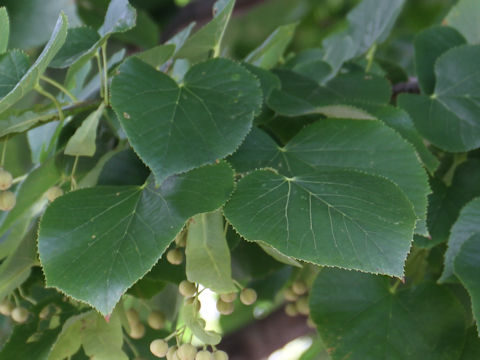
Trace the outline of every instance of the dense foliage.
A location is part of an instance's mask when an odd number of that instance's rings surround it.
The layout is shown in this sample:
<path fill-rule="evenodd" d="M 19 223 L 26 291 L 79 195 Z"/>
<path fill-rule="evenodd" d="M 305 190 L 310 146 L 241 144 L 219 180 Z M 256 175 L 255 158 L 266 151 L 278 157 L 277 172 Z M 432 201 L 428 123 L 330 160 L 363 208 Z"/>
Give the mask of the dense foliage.
<path fill-rule="evenodd" d="M 71 5 L 30 1 L 6 1 L 0 9 L 0 137 L 2 141 L 0 176 L 0 319 L 2 342 L 0 359 L 154 359 L 225 360 L 229 355 L 216 348 L 225 332 L 230 332 L 285 304 L 288 315 L 304 314 L 319 335 L 302 359 L 367 359 L 472 360 L 480 358 L 480 151 L 480 1 L 461 0 L 406 44 L 414 50 L 412 66 L 408 65 L 408 51 L 388 43 L 406 0 L 362 0 L 346 15 L 346 19 L 315 48 L 301 48 L 305 44 L 294 39 L 297 26 L 304 33 L 305 26 L 296 22 L 281 26 L 240 60 L 233 55 L 244 52 L 232 33 L 225 36 L 236 0 L 217 0 L 211 20 L 199 28 L 191 24 L 159 46 L 156 25 L 145 9 L 137 9 L 126 0 Z M 222 317 L 214 330 L 199 315 L 201 289 L 207 288 L 219 296 L 216 305 Z M 28 33 L 18 19 L 42 8 L 38 29 L 56 23 L 50 35 Z M 47 43 L 37 54 L 33 49 Z"/>

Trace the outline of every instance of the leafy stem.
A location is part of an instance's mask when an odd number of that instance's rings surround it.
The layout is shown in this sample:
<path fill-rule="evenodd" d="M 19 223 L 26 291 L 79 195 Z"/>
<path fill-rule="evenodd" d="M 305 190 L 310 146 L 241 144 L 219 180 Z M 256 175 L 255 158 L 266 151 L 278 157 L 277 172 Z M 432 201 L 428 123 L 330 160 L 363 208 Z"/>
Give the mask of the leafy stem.
<path fill-rule="evenodd" d="M 106 42 L 102 45 L 101 50 L 102 50 L 103 70 L 103 75 L 104 95 L 104 102 L 107 107 L 109 104 L 109 99 L 108 78 L 108 72 L 107 55 L 106 46 L 107 48 L 107 44 Z"/>

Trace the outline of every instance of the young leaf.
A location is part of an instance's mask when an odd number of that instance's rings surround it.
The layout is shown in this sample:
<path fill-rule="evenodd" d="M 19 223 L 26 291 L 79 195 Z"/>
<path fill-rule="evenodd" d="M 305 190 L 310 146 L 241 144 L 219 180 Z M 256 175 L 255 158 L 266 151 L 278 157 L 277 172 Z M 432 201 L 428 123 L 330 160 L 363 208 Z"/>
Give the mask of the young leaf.
<path fill-rule="evenodd" d="M 9 36 L 10 28 L 9 19 L 7 11 L 5 7 L 0 7 L 0 54 L 4 53 L 7 49 L 8 48 Z"/>
<path fill-rule="evenodd" d="M 76 131 L 73 136 L 69 139 L 64 152 L 66 155 L 77 156 L 94 156 L 96 149 L 97 127 L 104 110 L 104 103 L 102 103 L 97 110 L 93 112 L 83 121 L 81 126 Z"/>
<path fill-rule="evenodd" d="M 277 169 L 283 175 L 292 177 L 298 174 L 308 173 L 312 169 L 352 169 L 387 178 L 398 185 L 414 206 L 416 216 L 422 223 L 417 232 L 427 234 L 425 223 L 428 193 L 430 192 L 427 175 L 419 162 L 413 148 L 391 129 L 378 121 L 362 120 L 324 119 L 305 127 L 283 148 L 278 147 L 269 136 L 255 129 L 251 132 L 242 146 L 230 159 L 237 171 L 247 172 L 256 168 L 268 167 Z M 392 162 L 393 157 L 396 161 Z"/>
<path fill-rule="evenodd" d="M 213 52 L 214 56 L 219 56 L 220 50 L 221 42 L 231 15 L 236 0 L 218 0 L 214 6 L 214 18 L 208 23 L 186 40 L 183 46 L 177 48 L 176 58 L 186 58 L 192 63 L 198 62 L 207 59 L 211 52 Z"/>
<path fill-rule="evenodd" d="M 66 38 L 68 25 L 66 16 L 61 12 L 50 39 L 41 53 L 35 62 L 16 84 L 11 90 L 0 99 L 0 114 L 21 99 L 25 94 L 34 89 L 43 73 L 62 46 Z"/>
<path fill-rule="evenodd" d="M 65 68 L 70 66 L 74 63 L 94 45 L 100 38 L 100 37 L 95 29 L 85 26 L 81 27 L 73 28 L 68 29 L 66 39 L 64 44 L 55 57 L 49 65 L 50 67 L 59 68 Z"/>
<path fill-rule="evenodd" d="M 448 247 L 445 256 L 444 270 L 439 280 L 440 283 L 454 281 L 454 265 L 455 259 L 458 255 L 464 243 L 472 236 L 477 233 L 480 233 L 480 198 L 476 198 L 470 202 L 462 209 L 458 218 L 451 230 L 450 237 L 448 241 Z"/>
<path fill-rule="evenodd" d="M 331 349 L 330 355 L 333 360 L 348 358 L 350 360 L 380 359 L 446 360 L 459 358 L 464 342 L 466 320 L 462 305 L 447 289 L 427 282 L 411 289 L 392 291 L 389 278 L 336 269 L 322 269 L 313 286 L 310 297 L 311 316 L 317 325 L 320 334 L 327 348 Z"/>
<path fill-rule="evenodd" d="M 109 4 L 103 25 L 99 28 L 99 33 L 102 38 L 106 37 L 111 34 L 115 33 L 124 32 L 134 27 L 136 20 L 136 11 L 133 6 L 130 5 L 128 0 L 111 0 Z"/>
<path fill-rule="evenodd" d="M 239 181 L 236 191 L 226 206 L 224 212 L 226 217 L 236 230 L 249 241 L 260 240 L 274 247 L 285 255 L 320 265 L 335 266 L 402 277 L 403 273 L 403 265 L 410 247 L 415 221 L 415 217 L 411 204 L 398 187 L 386 179 L 356 172 L 343 170 L 331 171 L 324 169 L 299 173 L 292 177 L 285 177 L 268 170 L 256 170 Z"/>
<path fill-rule="evenodd" d="M 174 80 L 136 58 L 130 58 L 119 67 L 120 74 L 115 77 L 112 84 L 112 97 L 111 102 L 127 135 L 132 146 L 142 159 L 152 170 L 158 183 L 173 174 L 180 173 L 214 161 L 231 153 L 239 146 L 250 129 L 254 115 L 262 102 L 258 80 L 240 65 L 225 59 L 215 59 L 193 66 L 186 74 L 182 85 L 178 86 Z"/>
<path fill-rule="evenodd" d="M 480 274 L 480 231 L 472 236 L 462 244 L 454 260 L 454 272 L 468 291 L 472 301 L 472 311 L 477 324 L 477 330 L 480 337 L 480 279 L 478 275 Z"/>
<path fill-rule="evenodd" d="M 216 165 L 206 166 L 181 175 L 168 178 L 160 187 L 156 187 L 152 178 L 143 186 L 116 186 L 89 188 L 69 193 L 58 199 L 47 208 L 41 223 L 38 242 L 40 258 L 46 278 L 47 285 L 57 287 L 70 296 L 88 303 L 105 315 L 109 314 L 124 292 L 140 278 L 151 269 L 183 226 L 186 220 L 195 214 L 214 210 L 220 207 L 229 197 L 233 187 L 233 172 L 225 162 Z"/>
<path fill-rule="evenodd" d="M 275 66 L 281 60 L 286 49 L 293 37 L 297 23 L 290 24 L 281 26 L 274 31 L 260 46 L 247 55 L 245 61 L 251 64 L 262 68 L 269 69 Z"/>
<path fill-rule="evenodd" d="M 435 75 L 434 70 L 435 63 L 440 56 L 448 50 L 452 48 L 466 43 L 465 38 L 457 31 L 453 28 L 445 26 L 436 26 L 427 29 L 421 32 L 416 36 L 414 44 L 415 48 L 415 63 L 420 87 L 425 94 L 433 94 L 435 87 Z"/>
<path fill-rule="evenodd" d="M 193 217 L 189 222 L 186 252 L 186 275 L 188 280 L 192 282 L 199 283 L 215 292 L 219 294 L 235 292 L 237 290 L 231 278 L 231 268 L 230 251 L 225 237 L 224 230 L 223 216 L 220 210 L 215 212 L 200 214 Z"/>
<path fill-rule="evenodd" d="M 453 152 L 467 151 L 480 147 L 480 113 L 477 95 L 480 90 L 478 85 L 480 77 L 476 61 L 480 56 L 480 46 L 465 45 L 453 48 L 445 53 L 436 61 L 435 68 L 436 82 L 434 94 L 430 97 L 422 95 L 403 94 L 398 97 L 399 106 L 408 111 L 412 117 L 419 132 L 428 140 L 435 145 L 445 150 Z"/>
<path fill-rule="evenodd" d="M 457 4 L 452 8 L 444 20 L 444 23 L 455 28 L 467 39 L 470 44 L 480 44 L 480 3 L 475 0 L 459 0 Z"/>

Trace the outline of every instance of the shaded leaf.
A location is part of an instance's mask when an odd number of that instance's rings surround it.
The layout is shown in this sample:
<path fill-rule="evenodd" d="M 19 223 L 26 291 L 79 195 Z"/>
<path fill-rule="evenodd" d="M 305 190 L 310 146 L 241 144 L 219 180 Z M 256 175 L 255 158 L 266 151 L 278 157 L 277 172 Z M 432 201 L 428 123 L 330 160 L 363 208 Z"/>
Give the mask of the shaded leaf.
<path fill-rule="evenodd" d="M 454 260 L 454 272 L 468 291 L 472 301 L 472 310 L 477 326 L 477 330 L 480 337 L 480 280 L 479 276 L 480 272 L 480 231 L 472 236 L 462 244 Z"/>
<path fill-rule="evenodd" d="M 171 44 L 162 44 L 164 45 L 159 45 L 135 55 L 137 57 L 146 63 L 156 68 L 162 65 L 167 61 L 174 55 L 175 49 L 175 45 Z"/>
<path fill-rule="evenodd" d="M 398 99 L 399 106 L 403 108 L 409 112 L 419 132 L 429 141 L 442 149 L 452 152 L 458 152 L 471 150 L 480 146 L 480 104 L 478 98 L 480 76 L 477 65 L 476 59 L 480 57 L 480 46 L 464 45 L 449 50 L 439 57 L 435 64 L 436 85 L 434 94 L 430 97 L 423 95 L 401 94 Z"/>
<path fill-rule="evenodd" d="M 261 103 L 261 92 L 256 78 L 238 64 L 226 59 L 215 59 L 193 66 L 185 76 L 184 83 L 179 87 L 173 79 L 135 58 L 129 58 L 120 67 L 120 74 L 115 77 L 112 84 L 112 104 L 127 135 L 134 150 L 152 170 L 158 183 L 173 174 L 180 173 L 205 164 L 210 163 L 231 153 L 239 146 L 250 129 L 254 115 Z"/>
<path fill-rule="evenodd" d="M 17 84 L 22 78 L 28 70 L 30 65 L 28 56 L 22 51 L 14 49 L 0 55 L 0 99 L 7 95 L 10 91 L 14 89 Z M 0 121 L 3 123 L 3 119 Z"/>
<path fill-rule="evenodd" d="M 128 0 L 111 0 L 108 7 L 103 24 L 98 31 L 101 37 L 105 37 L 111 34 L 115 33 L 124 32 L 134 27 L 136 20 L 136 10 L 130 5 Z"/>
<path fill-rule="evenodd" d="M 40 257 L 48 286 L 55 286 L 70 296 L 88 303 L 105 315 L 110 313 L 121 296 L 126 290 L 151 269 L 183 226 L 186 220 L 195 214 L 219 208 L 228 198 L 232 190 L 232 170 L 224 162 L 217 165 L 203 167 L 178 176 L 170 177 L 158 188 L 151 179 L 143 186 L 109 186 L 84 189 L 69 193 L 55 201 L 45 212 L 40 227 L 38 245 Z"/>
<path fill-rule="evenodd" d="M 476 198 L 471 201 L 462 209 L 458 218 L 451 230 L 450 237 L 448 241 L 448 247 L 445 256 L 444 270 L 438 282 L 451 282 L 454 278 L 454 262 L 460 251 L 464 243 L 472 236 L 477 233 L 480 233 L 480 198 Z"/>
<path fill-rule="evenodd" d="M 99 34 L 92 28 L 84 26 L 83 27 L 69 28 L 67 32 L 67 36 L 65 42 L 50 64 L 49 65 L 50 67 L 59 68 L 63 68 L 71 66 L 74 63 L 94 45 L 100 38 Z"/>
<path fill-rule="evenodd" d="M 428 282 L 411 289 L 402 289 L 391 291 L 389 278 L 336 269 L 322 269 L 312 289 L 310 299 L 311 315 L 327 348 L 331 350 L 330 354 L 333 360 L 349 358 L 351 360 L 382 359 L 443 360 L 456 359 L 460 356 L 464 341 L 466 320 L 462 304 L 446 289 Z"/>

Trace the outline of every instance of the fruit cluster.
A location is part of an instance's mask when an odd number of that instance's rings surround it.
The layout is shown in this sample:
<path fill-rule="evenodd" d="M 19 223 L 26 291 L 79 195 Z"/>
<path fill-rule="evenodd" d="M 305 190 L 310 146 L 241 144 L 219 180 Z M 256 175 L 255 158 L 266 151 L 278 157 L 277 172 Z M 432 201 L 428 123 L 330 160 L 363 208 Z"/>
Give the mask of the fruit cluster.
<path fill-rule="evenodd" d="M 285 313 L 289 316 L 295 316 L 299 315 L 310 316 L 310 311 L 308 297 L 308 292 L 309 288 L 305 282 L 301 280 L 296 280 L 292 285 L 287 288 L 283 291 L 283 296 L 287 303 L 285 307 Z M 315 325 L 309 316 L 307 323 L 310 327 L 315 328 Z"/>
<path fill-rule="evenodd" d="M 9 300 L 8 299 L 4 299 L 0 304 L 0 314 L 4 315 L 5 316 L 10 316 L 13 321 L 20 324 L 24 323 L 28 320 L 29 314 L 28 310 L 23 307 L 19 306 L 17 306 Z"/>
<path fill-rule="evenodd" d="M 14 193 L 9 190 L 13 183 L 13 178 L 11 173 L 7 171 L 0 167 L 0 210 L 5 211 L 9 211 L 15 207 L 16 201 L 16 197 Z"/>

